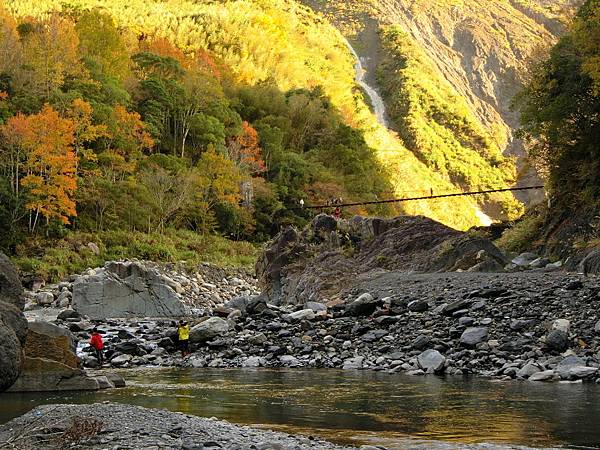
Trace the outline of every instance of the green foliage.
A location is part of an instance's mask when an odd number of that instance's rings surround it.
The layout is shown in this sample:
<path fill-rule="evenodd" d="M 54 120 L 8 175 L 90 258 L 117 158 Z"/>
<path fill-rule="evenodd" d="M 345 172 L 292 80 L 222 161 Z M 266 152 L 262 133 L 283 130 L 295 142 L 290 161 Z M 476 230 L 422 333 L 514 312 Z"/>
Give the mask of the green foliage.
<path fill-rule="evenodd" d="M 522 217 L 515 222 L 511 228 L 507 229 L 495 243 L 498 247 L 505 251 L 520 253 L 526 251 L 531 251 L 532 247 L 540 237 L 541 232 L 547 219 L 547 211 L 543 206 L 539 206 L 530 210 Z"/>
<path fill-rule="evenodd" d="M 134 258 L 162 262 L 183 262 L 191 268 L 203 262 L 207 262 L 230 267 L 252 267 L 258 251 L 256 247 L 244 242 L 233 242 L 218 236 L 210 235 L 203 236 L 193 232 L 183 230 L 167 229 L 161 233 L 149 233 L 122 231 L 110 231 L 98 233 L 85 233 L 75 232 L 64 238 L 50 242 L 38 240 L 30 240 L 26 246 L 19 246 L 13 260 L 21 272 L 37 275 L 54 282 L 72 273 L 79 273 L 89 267 L 102 266 L 105 261 Z M 100 249 L 100 254 L 96 255 L 86 245 L 90 242 L 95 243 Z"/>
<path fill-rule="evenodd" d="M 588 0 L 581 9 L 569 34 L 565 35 L 550 52 L 549 58 L 533 67 L 530 83 L 521 93 L 516 103 L 520 110 L 522 125 L 521 135 L 529 142 L 529 154 L 539 170 L 547 177 L 550 191 L 557 207 L 574 208 L 596 204 L 600 194 L 600 149 L 598 145 L 600 138 L 600 0 Z"/>

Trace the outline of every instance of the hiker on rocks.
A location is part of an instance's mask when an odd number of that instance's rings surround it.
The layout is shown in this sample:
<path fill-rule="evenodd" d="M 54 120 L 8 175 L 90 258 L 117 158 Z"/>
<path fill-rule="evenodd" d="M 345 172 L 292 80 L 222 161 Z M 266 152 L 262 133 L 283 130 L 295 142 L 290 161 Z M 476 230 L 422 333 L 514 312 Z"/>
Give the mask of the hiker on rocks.
<path fill-rule="evenodd" d="M 188 323 L 182 320 L 180 320 L 178 328 L 178 339 L 181 352 L 183 358 L 189 354 L 189 338 L 190 328 Z"/>
<path fill-rule="evenodd" d="M 95 355 L 99 362 L 100 366 L 102 366 L 104 361 L 103 352 L 104 344 L 101 336 L 96 328 L 94 328 L 91 335 L 90 344 L 95 350 Z"/>

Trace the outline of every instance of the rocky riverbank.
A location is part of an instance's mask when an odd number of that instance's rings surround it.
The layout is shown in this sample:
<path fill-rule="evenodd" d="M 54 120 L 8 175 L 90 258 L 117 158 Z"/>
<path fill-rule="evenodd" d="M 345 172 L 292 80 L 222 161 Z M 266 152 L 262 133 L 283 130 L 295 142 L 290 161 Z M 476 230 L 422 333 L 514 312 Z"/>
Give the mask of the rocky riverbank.
<path fill-rule="evenodd" d="M 57 323 L 70 329 L 82 343 L 88 342 L 90 329 L 97 325 L 105 337 L 107 358 L 114 367 L 160 366 L 217 367 L 313 367 L 381 370 L 414 374 L 468 374 L 509 379 L 580 381 L 585 380 L 600 382 L 600 279 L 560 273 L 531 273 L 495 274 L 464 273 L 417 274 L 386 272 L 360 281 L 344 301 L 325 303 L 309 302 L 302 305 L 274 306 L 257 297 L 252 300 L 238 298 L 215 310 L 211 317 L 191 318 L 191 356 L 182 360 L 177 350 L 175 322 L 168 320 L 138 319 L 88 320 L 73 313 L 63 314 Z M 86 367 L 97 367 L 97 360 L 80 344 L 80 354 Z"/>
<path fill-rule="evenodd" d="M 59 292 L 47 292 L 47 287 L 29 294 L 29 299 L 52 298 L 50 304 L 68 307 L 58 313 L 55 323 L 70 330 L 80 343 L 78 353 L 87 368 L 99 366 L 86 344 L 92 328 L 98 326 L 107 344 L 106 357 L 112 367 L 163 366 L 209 367 L 307 367 L 380 370 L 413 374 L 461 374 L 512 379 L 600 382 L 600 278 L 560 272 L 560 265 L 529 254 L 508 257 L 478 233 L 460 233 L 424 217 L 401 217 L 389 220 L 359 218 L 341 222 L 321 214 L 302 233 L 288 228 L 269 244 L 257 265 L 258 280 L 246 274 L 229 273 L 207 266 L 194 274 L 178 272 L 176 267 L 155 265 L 136 261 L 112 262 L 56 286 Z M 191 356 L 182 360 L 177 349 L 176 318 L 187 317 L 191 324 Z M 257 282 L 264 291 L 258 296 Z"/>

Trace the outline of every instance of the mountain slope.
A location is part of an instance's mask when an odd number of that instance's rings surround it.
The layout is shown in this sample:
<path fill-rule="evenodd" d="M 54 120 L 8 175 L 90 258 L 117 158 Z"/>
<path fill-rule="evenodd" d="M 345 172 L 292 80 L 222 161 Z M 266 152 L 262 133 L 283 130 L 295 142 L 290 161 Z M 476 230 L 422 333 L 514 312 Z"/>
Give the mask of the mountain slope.
<path fill-rule="evenodd" d="M 429 193 L 432 188 L 436 192 L 454 192 L 458 189 L 447 177 L 434 171 L 421 161 L 395 136 L 379 125 L 365 102 L 365 97 L 355 82 L 354 60 L 342 35 L 327 21 L 309 9 L 291 0 L 244 0 L 220 2 L 195 2 L 183 0 L 169 2 L 130 0 L 76 0 L 70 7 L 82 9 L 99 8 L 113 16 L 118 25 L 138 33 L 167 38 L 188 54 L 204 50 L 215 56 L 235 75 L 236 81 L 253 85 L 274 81 L 280 89 L 320 87 L 348 124 L 363 130 L 366 142 L 375 152 L 386 171 L 379 176 L 392 182 L 393 189 L 376 198 Z M 470 198 L 459 198 L 451 201 L 415 202 L 403 205 L 401 210 L 410 214 L 422 214 L 461 229 L 480 224 L 478 202 Z M 31 2 L 23 0 L 13 0 L 5 2 L 16 16 L 39 16 L 51 11 L 61 11 L 64 5 L 58 0 Z"/>
<path fill-rule="evenodd" d="M 517 115 L 510 108 L 512 99 L 526 77 L 529 57 L 541 46 L 549 46 L 565 30 L 570 18 L 582 0 L 490 0 L 474 1 L 452 0 L 358 0 L 353 2 L 306 0 L 307 4 L 325 14 L 355 43 L 374 82 L 376 73 L 385 98 L 392 109 L 390 113 L 402 138 L 407 142 L 409 148 L 436 170 L 457 154 L 453 151 L 438 158 L 426 157 L 433 151 L 418 145 L 411 145 L 416 133 L 406 133 L 407 112 L 393 107 L 406 95 L 398 85 L 398 64 L 419 66 L 415 78 L 419 85 L 410 87 L 416 97 L 438 95 L 444 103 L 457 101 L 462 111 L 458 115 L 473 128 L 477 128 L 480 140 L 488 140 L 488 145 L 464 145 L 457 152 L 473 151 L 484 154 L 496 150 L 507 156 L 516 155 L 522 184 L 534 182 L 524 159 L 523 143 L 514 137 L 514 131 L 519 125 Z M 442 138 L 450 132 L 450 139 L 462 141 L 461 132 L 443 125 L 442 133 L 432 133 Z M 472 163 L 467 165 L 466 171 L 479 172 L 477 158 L 472 156 Z M 419 115 L 421 122 L 435 120 L 431 114 L 424 113 Z M 510 177 L 510 168 L 506 165 L 502 175 Z M 399 45 L 398 38 L 401 34 L 403 43 Z M 389 37 L 395 34 L 395 44 Z M 428 101 L 436 106 L 440 102 Z M 421 123 L 417 131 L 424 130 Z"/>

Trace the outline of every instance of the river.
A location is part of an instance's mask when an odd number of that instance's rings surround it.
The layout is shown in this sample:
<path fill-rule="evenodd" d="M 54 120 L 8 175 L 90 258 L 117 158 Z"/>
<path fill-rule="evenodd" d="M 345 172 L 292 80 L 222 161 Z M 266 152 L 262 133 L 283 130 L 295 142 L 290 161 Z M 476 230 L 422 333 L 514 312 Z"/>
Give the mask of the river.
<path fill-rule="evenodd" d="M 415 439 L 471 443 L 482 442 L 507 443 L 531 446 L 582 446 L 587 448 L 600 446 L 600 386 L 589 384 L 551 384 L 524 382 L 495 382 L 479 379 L 420 377 L 369 371 L 358 372 L 333 370 L 173 369 L 144 369 L 121 372 L 128 380 L 127 388 L 96 392 L 60 393 L 0 394 L 0 423 L 22 414 L 37 405 L 49 403 L 88 403 L 108 400 L 223 419 L 240 424 L 249 424 L 292 433 L 302 433 L 320 436 L 341 444 L 378 444 L 393 448 L 404 448 Z"/>

